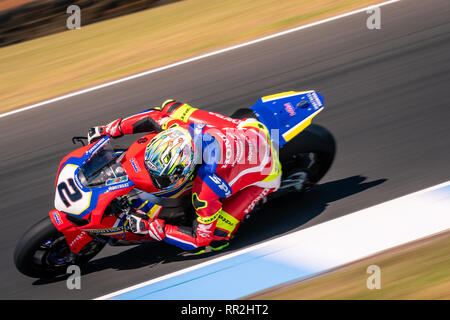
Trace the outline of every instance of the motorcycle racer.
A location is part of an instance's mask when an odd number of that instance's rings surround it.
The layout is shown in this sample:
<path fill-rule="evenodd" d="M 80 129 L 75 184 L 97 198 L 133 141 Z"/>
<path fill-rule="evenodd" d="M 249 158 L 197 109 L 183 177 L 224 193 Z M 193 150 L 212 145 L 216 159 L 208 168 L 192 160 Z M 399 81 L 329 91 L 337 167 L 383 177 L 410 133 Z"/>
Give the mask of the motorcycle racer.
<path fill-rule="evenodd" d="M 130 214 L 129 221 L 133 233 L 148 233 L 152 238 L 172 244 L 189 251 L 202 252 L 209 246 L 214 252 L 226 247 L 244 218 L 254 207 L 260 201 L 280 187 L 281 167 L 276 149 L 271 140 L 269 132 L 265 126 L 253 118 L 235 119 L 216 113 L 197 109 L 185 103 L 170 99 L 164 102 L 161 107 L 156 107 L 126 118 L 119 118 L 106 125 L 92 128 L 88 131 L 89 144 L 104 135 L 117 138 L 127 134 L 146 133 L 153 132 L 157 133 L 148 144 L 145 151 L 145 165 L 154 186 L 160 190 L 171 190 L 193 179 L 192 194 L 192 203 L 197 216 L 191 228 L 171 225 L 158 218 L 151 220 L 147 216 L 137 213 Z"/>

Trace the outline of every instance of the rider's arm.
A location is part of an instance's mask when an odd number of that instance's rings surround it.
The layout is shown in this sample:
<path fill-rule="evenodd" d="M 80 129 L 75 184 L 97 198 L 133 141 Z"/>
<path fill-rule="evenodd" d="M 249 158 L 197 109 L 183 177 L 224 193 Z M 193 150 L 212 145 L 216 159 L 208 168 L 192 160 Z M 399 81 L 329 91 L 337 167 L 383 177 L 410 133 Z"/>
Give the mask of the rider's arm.
<path fill-rule="evenodd" d="M 98 126 L 90 129 L 88 133 L 89 144 L 90 143 L 105 135 L 108 135 L 114 138 L 118 138 L 126 134 L 133 134 L 147 132 L 160 132 L 161 130 L 160 122 L 162 118 L 167 117 L 167 109 L 165 105 L 173 100 L 168 100 L 163 104 L 163 108 L 155 107 L 126 118 L 120 118 L 115 120 L 104 126 Z"/>
<path fill-rule="evenodd" d="M 105 126 L 105 132 L 113 137 L 119 137 L 123 135 L 129 134 L 133 134 L 147 132 L 160 132 L 161 128 L 157 121 L 161 118 L 162 115 L 160 110 L 154 109 L 150 109 L 143 112 L 131 116 L 124 119 L 120 118 L 110 123 Z"/>
<path fill-rule="evenodd" d="M 207 224 L 215 221 L 220 213 L 222 206 L 222 202 L 219 200 L 229 197 L 232 192 L 231 188 L 225 180 L 215 173 L 215 168 L 217 165 L 217 161 L 220 156 L 216 153 L 213 160 L 204 158 L 205 162 L 200 168 L 194 181 L 192 193 L 192 202 L 198 216 L 198 221 Z"/>
<path fill-rule="evenodd" d="M 163 129 L 168 128 L 174 124 L 178 124 L 182 126 L 193 124 L 206 124 L 211 127 L 215 127 L 224 128 L 224 127 L 231 128 L 236 127 L 240 120 L 231 118 L 218 113 L 197 109 L 185 103 L 173 100 L 169 100 L 169 102 L 162 106 L 165 114 L 160 123 Z"/>
<path fill-rule="evenodd" d="M 120 137 L 127 134 L 133 134 L 147 132 L 159 132 L 163 129 L 166 129 L 168 120 L 177 120 L 178 122 L 186 117 L 185 111 L 188 110 L 190 116 L 190 109 L 195 109 L 184 103 L 176 101 L 172 99 L 168 99 L 163 103 L 161 107 L 155 107 L 134 115 L 124 118 L 117 119 L 104 126 L 98 126 L 90 129 L 88 133 L 89 144 L 90 143 L 103 136 L 108 135 L 114 138 Z"/>
<path fill-rule="evenodd" d="M 126 134 L 132 134 L 146 132 L 159 132 L 164 129 L 168 128 L 167 123 L 174 124 L 169 120 L 174 120 L 185 124 L 194 111 L 201 111 L 199 110 L 188 105 L 188 104 L 171 99 L 168 99 L 163 103 L 161 107 L 153 108 L 124 119 L 117 119 L 106 126 L 107 133 L 114 137 Z M 204 122 L 202 121 L 193 121 L 196 122 Z"/>
<path fill-rule="evenodd" d="M 192 202 L 198 217 L 197 220 L 202 223 L 207 224 L 215 221 L 220 213 L 222 206 L 221 200 L 230 196 L 232 191 L 228 183 L 219 176 L 216 172 L 217 167 L 221 160 L 222 152 L 221 145 L 217 139 L 205 133 L 202 140 L 202 163 L 198 169 L 193 185 L 192 192 Z"/>
<path fill-rule="evenodd" d="M 197 221 L 204 224 L 209 224 L 217 220 L 219 213 L 222 208 L 222 204 L 219 197 L 205 184 L 202 183 L 202 186 L 199 188 L 198 193 L 194 192 L 192 196 L 192 202 L 197 215 Z"/>
<path fill-rule="evenodd" d="M 160 108 L 153 108 L 124 119 L 122 118 L 117 119 L 104 126 L 95 127 L 90 129 L 88 135 L 89 141 L 91 142 L 106 134 L 115 138 L 127 134 L 132 134 L 146 132 L 158 132 L 168 128 L 174 124 L 187 125 L 194 123 L 220 127 L 235 127 L 239 120 L 230 118 L 217 113 L 197 109 L 185 103 L 170 99 L 164 102 Z"/>

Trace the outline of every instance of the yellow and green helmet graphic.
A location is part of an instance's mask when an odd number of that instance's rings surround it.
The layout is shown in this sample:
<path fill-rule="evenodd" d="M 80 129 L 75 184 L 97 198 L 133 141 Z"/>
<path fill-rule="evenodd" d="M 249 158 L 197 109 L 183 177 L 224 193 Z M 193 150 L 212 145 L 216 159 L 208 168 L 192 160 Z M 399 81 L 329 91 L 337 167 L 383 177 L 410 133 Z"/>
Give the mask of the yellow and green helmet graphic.
<path fill-rule="evenodd" d="M 194 152 L 192 139 L 188 131 L 180 127 L 174 127 L 159 133 L 150 141 L 145 150 L 145 164 L 155 186 L 160 189 L 168 189 L 177 187 L 187 180 L 193 172 L 195 166 L 194 159 Z"/>

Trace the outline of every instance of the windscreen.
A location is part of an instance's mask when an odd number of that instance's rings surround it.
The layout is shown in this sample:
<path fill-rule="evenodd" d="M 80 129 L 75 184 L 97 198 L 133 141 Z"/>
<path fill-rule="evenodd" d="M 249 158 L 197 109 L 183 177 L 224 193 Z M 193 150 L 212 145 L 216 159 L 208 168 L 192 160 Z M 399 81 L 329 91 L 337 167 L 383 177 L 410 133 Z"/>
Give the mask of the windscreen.
<path fill-rule="evenodd" d="M 80 181 L 87 187 L 98 187 L 117 183 L 127 181 L 126 173 L 122 167 L 120 162 L 122 151 L 115 150 L 110 141 L 108 141 L 92 155 L 92 156 L 82 167 L 79 172 Z"/>

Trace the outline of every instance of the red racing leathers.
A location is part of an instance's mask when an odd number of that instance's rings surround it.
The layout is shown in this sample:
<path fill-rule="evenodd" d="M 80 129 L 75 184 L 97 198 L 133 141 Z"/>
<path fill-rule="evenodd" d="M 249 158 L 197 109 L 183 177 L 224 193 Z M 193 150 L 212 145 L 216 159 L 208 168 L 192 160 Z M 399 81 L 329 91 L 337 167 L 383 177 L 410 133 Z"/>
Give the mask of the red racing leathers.
<path fill-rule="evenodd" d="M 124 119 L 118 119 L 103 127 L 100 134 L 107 134 L 113 137 L 118 137 L 122 135 L 163 130 L 175 125 L 189 129 L 194 140 L 195 146 L 196 160 L 199 166 L 192 188 L 192 202 L 197 214 L 197 218 L 192 229 L 166 224 L 159 220 L 149 225 L 150 232 L 157 233 L 156 238 L 160 239 L 186 250 L 192 250 L 210 245 L 213 249 L 213 243 L 221 243 L 230 239 L 236 231 L 240 223 L 259 201 L 280 187 L 281 168 L 277 153 L 271 142 L 268 130 L 263 124 L 252 118 L 238 120 L 217 113 L 200 110 L 178 101 L 168 100 L 159 108 L 154 108 Z"/>

